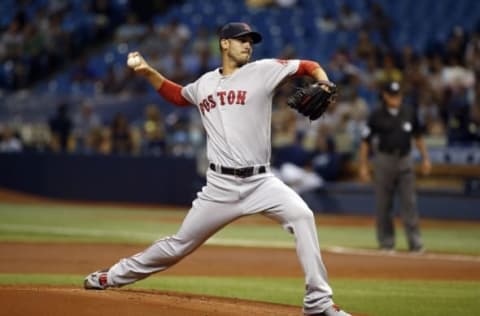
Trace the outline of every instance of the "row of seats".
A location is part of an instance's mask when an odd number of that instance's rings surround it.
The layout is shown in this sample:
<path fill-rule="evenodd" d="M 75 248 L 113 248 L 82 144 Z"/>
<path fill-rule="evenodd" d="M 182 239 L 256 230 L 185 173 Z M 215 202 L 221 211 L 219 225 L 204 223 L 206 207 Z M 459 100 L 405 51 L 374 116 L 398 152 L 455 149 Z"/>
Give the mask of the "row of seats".
<path fill-rule="evenodd" d="M 181 5 L 173 6 L 167 14 L 155 17 L 153 22 L 158 25 L 163 25 L 176 18 L 191 29 L 193 34 L 201 26 L 206 26 L 212 31 L 228 21 L 242 20 L 252 24 L 256 30 L 265 35 L 264 43 L 256 47 L 255 58 L 277 56 L 287 44 L 291 44 L 302 58 L 314 59 L 326 63 L 339 46 L 354 47 L 359 33 L 355 30 L 349 31 L 342 30 L 324 34 L 317 28 L 315 20 L 329 12 L 337 15 L 343 3 L 347 4 L 361 15 L 363 20 L 368 19 L 369 7 L 366 1 L 339 0 L 329 1 L 300 0 L 295 8 L 275 8 L 249 9 L 243 1 L 196 1 L 188 0 Z M 432 0 L 412 1 L 395 1 L 379 0 L 387 15 L 391 17 L 394 23 L 391 34 L 394 45 L 399 49 L 408 44 L 418 51 L 424 50 L 427 45 L 444 41 L 455 25 L 463 25 L 467 30 L 471 30 L 480 18 L 480 2 L 461 0 L 455 1 L 451 0 L 439 1 Z M 110 65 L 124 66 L 127 49 L 110 44 L 106 49 L 91 58 L 90 62 L 102 75 Z M 63 74 L 53 80 L 58 82 L 49 85 L 58 91 L 68 91 L 68 83 L 62 79 L 66 76 Z M 378 33 L 371 33 L 372 40 L 377 43 L 382 40 Z M 78 84 L 74 89 L 85 93 L 96 91 L 90 87 L 78 90 Z M 40 86 L 40 90 L 45 89 L 45 84 Z"/>
<path fill-rule="evenodd" d="M 213 31 L 219 26 L 229 21 L 242 20 L 252 24 L 260 32 L 265 35 L 265 42 L 257 48 L 256 57 L 277 56 L 287 44 L 291 44 L 297 51 L 299 56 L 326 62 L 339 46 L 353 47 L 357 40 L 358 31 L 338 31 L 330 33 L 323 33 L 316 27 L 316 20 L 329 13 L 337 17 L 343 4 L 347 4 L 365 20 L 369 18 L 369 1 L 349 0 L 318 1 L 312 0 L 299 0 L 296 6 L 289 8 L 272 8 L 252 9 L 247 7 L 244 1 L 227 0 L 221 1 L 195 1 L 189 0 L 178 6 L 173 6 L 167 14 L 155 17 L 154 23 L 161 26 L 176 17 L 193 31 L 204 25 Z M 400 1 L 378 0 L 387 15 L 393 19 L 392 41 L 398 50 L 408 43 L 420 52 L 432 43 L 445 41 L 454 26 L 461 25 L 467 30 L 472 30 L 480 19 L 480 2 L 465 0 L 444 0 Z M 83 0 L 71 0 L 70 4 L 71 8 L 68 18 L 64 20 L 63 28 L 73 30 L 90 23 L 82 13 Z M 107 51 L 94 56 L 92 62 L 101 73 L 111 64 L 123 64 L 125 56 L 117 53 L 118 47 L 109 46 Z M 18 8 L 18 4 L 13 0 L 0 1 L 0 27 L 6 27 Z M 48 0 L 35 0 L 24 8 L 27 17 L 33 15 L 39 8 L 48 4 Z M 112 5 L 118 10 L 128 11 L 128 0 L 111 0 Z M 373 41 L 380 41 L 379 35 L 371 34 Z M 62 82 L 58 82 L 55 86 L 62 86 Z"/>

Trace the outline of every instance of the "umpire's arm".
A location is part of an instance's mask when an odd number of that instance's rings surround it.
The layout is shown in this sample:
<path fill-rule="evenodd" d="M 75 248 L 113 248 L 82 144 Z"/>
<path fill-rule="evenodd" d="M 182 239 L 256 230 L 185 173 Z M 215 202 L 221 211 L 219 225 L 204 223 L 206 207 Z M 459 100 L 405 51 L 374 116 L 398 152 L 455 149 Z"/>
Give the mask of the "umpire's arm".
<path fill-rule="evenodd" d="M 425 144 L 423 136 L 419 136 L 415 138 L 415 144 L 422 158 L 421 167 L 421 174 L 426 175 L 430 174 L 431 170 L 432 167 L 427 148 Z"/>
<path fill-rule="evenodd" d="M 368 182 L 371 181 L 371 176 L 369 168 L 369 156 L 372 138 L 377 132 L 372 115 L 370 115 L 366 123 L 363 127 L 361 133 L 362 140 L 360 144 L 359 152 L 358 157 L 359 161 L 359 165 L 358 172 L 360 180 L 364 182 Z"/>
<path fill-rule="evenodd" d="M 368 165 L 368 160 L 370 148 L 370 145 L 368 141 L 368 140 L 363 139 L 361 142 L 359 150 L 359 167 L 358 171 L 359 175 L 361 181 L 368 182 L 371 180 L 371 177 Z"/>

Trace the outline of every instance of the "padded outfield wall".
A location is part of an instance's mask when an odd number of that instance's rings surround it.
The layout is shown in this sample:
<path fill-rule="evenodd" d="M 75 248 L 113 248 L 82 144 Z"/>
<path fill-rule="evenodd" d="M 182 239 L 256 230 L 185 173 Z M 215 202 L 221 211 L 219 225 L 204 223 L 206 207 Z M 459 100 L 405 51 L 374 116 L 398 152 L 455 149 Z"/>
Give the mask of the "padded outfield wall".
<path fill-rule="evenodd" d="M 172 205 L 188 208 L 205 181 L 197 173 L 196 160 L 187 158 L 75 155 L 36 153 L 23 153 L 21 154 L 0 154 L 0 187 L 47 197 L 71 200 L 155 204 Z M 419 189 L 419 207 L 421 217 L 451 219 L 471 219 L 480 220 L 480 181 L 474 179 L 465 183 L 464 190 L 438 189 Z M 374 196 L 371 186 L 345 182 L 329 183 L 322 189 L 302 194 L 304 198 L 313 210 L 320 213 L 374 215 Z"/>

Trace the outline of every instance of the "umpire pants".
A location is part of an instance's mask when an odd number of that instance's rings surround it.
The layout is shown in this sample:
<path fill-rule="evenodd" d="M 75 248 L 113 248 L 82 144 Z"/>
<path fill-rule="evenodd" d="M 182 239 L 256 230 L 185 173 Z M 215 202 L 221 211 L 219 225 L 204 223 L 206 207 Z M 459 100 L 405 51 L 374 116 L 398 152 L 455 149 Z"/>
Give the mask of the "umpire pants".
<path fill-rule="evenodd" d="M 374 180 L 376 199 L 376 226 L 377 238 L 380 248 L 385 249 L 393 249 L 395 246 L 395 238 L 394 215 L 393 208 L 395 195 L 398 194 L 399 200 L 400 213 L 403 223 L 407 239 L 409 250 L 413 251 L 421 249 L 423 246 L 420 233 L 417 206 L 414 163 L 412 158 L 408 155 L 402 157 L 378 152 L 375 156 L 373 167 L 374 167 Z"/>

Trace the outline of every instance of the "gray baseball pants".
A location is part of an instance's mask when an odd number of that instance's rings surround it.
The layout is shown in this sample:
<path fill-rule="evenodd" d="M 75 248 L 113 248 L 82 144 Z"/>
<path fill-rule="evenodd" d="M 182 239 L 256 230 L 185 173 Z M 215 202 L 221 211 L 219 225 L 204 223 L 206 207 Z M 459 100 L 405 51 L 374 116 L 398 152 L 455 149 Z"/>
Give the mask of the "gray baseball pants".
<path fill-rule="evenodd" d="M 110 268 L 108 274 L 108 282 L 110 286 L 122 286 L 142 279 L 154 273 L 162 271 L 174 265 L 201 245 L 212 235 L 229 223 L 243 216 L 259 213 L 277 221 L 288 231 L 294 234 L 298 258 L 305 274 L 306 290 L 304 298 L 304 313 L 309 314 L 321 312 L 332 305 L 332 290 L 327 281 L 327 273 L 321 257 L 313 213 L 299 195 L 269 172 L 244 178 L 221 174 L 208 169 L 207 174 L 207 183 L 194 201 L 179 230 L 176 234 L 156 241 L 147 249 L 131 257 L 122 259 Z"/>
<path fill-rule="evenodd" d="M 413 159 L 408 155 L 401 157 L 395 155 L 385 154 L 380 152 L 375 155 L 374 164 L 374 182 L 376 197 L 376 221 L 377 239 L 380 247 L 384 249 L 392 249 L 395 245 L 394 212 L 393 214 L 394 198 L 398 192 L 400 213 L 407 239 L 409 250 L 419 249 L 423 246 L 420 233 L 419 224 L 419 217 L 417 209 L 417 203 L 415 179 L 415 173 Z"/>

